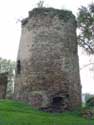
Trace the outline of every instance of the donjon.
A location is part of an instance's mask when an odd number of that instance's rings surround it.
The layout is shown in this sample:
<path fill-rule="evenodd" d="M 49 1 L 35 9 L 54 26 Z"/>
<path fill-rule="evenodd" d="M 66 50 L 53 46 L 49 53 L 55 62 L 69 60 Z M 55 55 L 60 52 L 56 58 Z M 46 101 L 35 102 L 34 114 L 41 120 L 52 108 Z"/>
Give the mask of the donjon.
<path fill-rule="evenodd" d="M 66 110 L 71 110 L 80 106 L 81 102 L 81 89 L 79 71 L 79 65 L 77 49 L 76 23 L 75 17 L 72 13 L 71 11 L 62 10 L 50 8 L 36 8 L 29 12 L 29 14 L 28 18 L 23 19 L 22 22 L 22 32 L 21 37 L 18 54 L 17 61 L 16 75 L 15 82 L 15 94 L 14 94 L 16 99 L 21 100 L 30 104 L 35 108 L 41 109 L 45 111 L 56 112 L 62 112 Z"/>

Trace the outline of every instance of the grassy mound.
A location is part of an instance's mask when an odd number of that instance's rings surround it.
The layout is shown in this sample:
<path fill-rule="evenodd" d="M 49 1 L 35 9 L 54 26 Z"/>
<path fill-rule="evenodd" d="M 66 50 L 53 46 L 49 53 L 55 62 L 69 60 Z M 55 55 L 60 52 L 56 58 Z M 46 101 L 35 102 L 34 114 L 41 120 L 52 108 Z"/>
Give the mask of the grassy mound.
<path fill-rule="evenodd" d="M 0 125 L 94 125 L 94 120 L 87 120 L 83 118 L 81 118 L 78 112 L 69 112 L 58 114 L 52 114 L 38 111 L 34 109 L 33 109 L 29 106 L 20 102 L 13 101 L 9 100 L 1 100 L 0 103 Z"/>

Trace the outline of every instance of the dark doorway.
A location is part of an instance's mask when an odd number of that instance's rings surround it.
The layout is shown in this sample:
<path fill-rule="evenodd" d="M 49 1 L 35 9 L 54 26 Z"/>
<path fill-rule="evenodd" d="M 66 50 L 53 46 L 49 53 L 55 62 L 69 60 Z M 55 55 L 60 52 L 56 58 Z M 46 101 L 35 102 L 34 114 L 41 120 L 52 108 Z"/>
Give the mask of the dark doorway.
<path fill-rule="evenodd" d="M 52 101 L 52 108 L 54 112 L 61 112 L 62 111 L 61 107 L 62 109 L 62 100 L 63 102 L 62 97 L 54 97 Z"/>
<path fill-rule="evenodd" d="M 53 102 L 53 105 L 61 105 L 62 103 L 62 97 L 54 97 L 53 100 L 52 104 Z"/>

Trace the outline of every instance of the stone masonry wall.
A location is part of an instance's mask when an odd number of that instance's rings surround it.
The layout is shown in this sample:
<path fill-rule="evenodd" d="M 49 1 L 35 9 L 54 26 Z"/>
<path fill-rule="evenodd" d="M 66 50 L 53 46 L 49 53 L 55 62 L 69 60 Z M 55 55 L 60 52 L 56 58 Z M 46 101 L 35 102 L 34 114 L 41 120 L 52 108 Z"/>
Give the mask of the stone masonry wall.
<path fill-rule="evenodd" d="M 60 106 L 57 106 L 62 112 L 65 108 L 69 110 L 76 107 L 80 106 L 81 102 L 81 89 L 79 71 L 79 63 L 77 49 L 76 27 L 76 23 L 74 15 L 69 11 L 53 9 L 54 8 L 35 8 L 35 9 L 29 12 L 29 17 L 23 20 L 22 23 L 22 31 L 17 60 L 17 65 L 15 83 L 15 97 L 16 99 L 24 101 L 32 105 L 33 107 L 38 108 L 48 108 L 48 107 L 56 109 L 56 105 Z"/>
<path fill-rule="evenodd" d="M 1 75 L 0 73 L 0 99 L 4 99 L 6 96 L 7 83 L 7 74 L 6 73 L 2 73 Z"/>

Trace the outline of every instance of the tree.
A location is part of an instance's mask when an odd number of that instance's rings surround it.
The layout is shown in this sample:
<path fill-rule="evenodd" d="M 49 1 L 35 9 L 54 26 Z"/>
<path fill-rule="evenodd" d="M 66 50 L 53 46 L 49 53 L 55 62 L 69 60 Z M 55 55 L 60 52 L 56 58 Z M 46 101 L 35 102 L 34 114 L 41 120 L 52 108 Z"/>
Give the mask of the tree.
<path fill-rule="evenodd" d="M 13 87 L 14 77 L 15 63 L 14 61 L 9 60 L 0 58 L 0 73 L 6 73 L 6 71 L 8 75 L 8 79 L 7 92 L 7 96 L 10 96 L 13 92 Z"/>
<path fill-rule="evenodd" d="M 94 107 L 94 96 L 93 96 L 86 101 L 86 106 Z"/>
<path fill-rule="evenodd" d="M 80 9 L 79 7 L 78 17 L 77 15 L 78 28 L 80 31 L 78 37 L 78 41 L 79 45 L 85 49 L 87 53 L 92 54 L 94 54 L 94 3 L 91 4 L 87 6 L 89 7 L 84 7 L 83 5 Z"/>
<path fill-rule="evenodd" d="M 94 95 L 89 93 L 86 93 L 84 94 L 85 98 L 85 102 L 87 102 L 87 100 L 88 100 L 93 97 L 94 97 Z"/>

